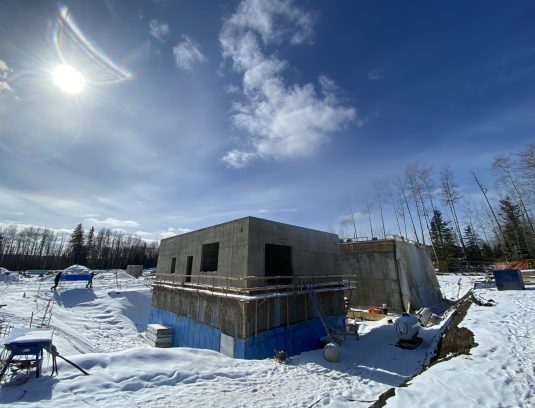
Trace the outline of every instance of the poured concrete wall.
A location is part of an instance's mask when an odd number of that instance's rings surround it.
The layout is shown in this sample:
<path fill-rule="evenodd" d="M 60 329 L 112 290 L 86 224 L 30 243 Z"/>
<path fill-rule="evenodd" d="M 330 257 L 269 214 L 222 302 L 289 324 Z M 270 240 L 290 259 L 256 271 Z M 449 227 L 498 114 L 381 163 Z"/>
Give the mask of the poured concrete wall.
<path fill-rule="evenodd" d="M 381 306 L 385 304 L 392 311 L 401 312 L 406 310 L 408 306 L 412 309 L 435 305 L 442 301 L 442 296 L 430 257 L 426 248 L 415 244 L 395 239 L 396 240 L 378 240 L 344 244 L 340 244 L 341 260 L 341 270 L 343 274 L 357 278 L 357 289 L 353 291 L 351 298 L 351 305 L 358 307 Z"/>
<path fill-rule="evenodd" d="M 248 217 L 184 234 L 162 240 L 160 246 L 157 267 L 157 275 L 171 273 L 172 257 L 176 257 L 175 274 L 180 275 L 186 275 L 187 256 L 193 256 L 192 275 L 236 277 L 242 277 L 247 275 L 249 217 Z M 206 272 L 201 270 L 202 245 L 219 242 L 219 251 L 217 271 Z M 240 287 L 240 282 L 236 281 L 234 286 Z"/>
<path fill-rule="evenodd" d="M 172 257 L 176 258 L 175 275 L 186 275 L 187 256 L 193 256 L 192 275 L 206 276 L 206 278 L 193 278 L 192 282 L 197 283 L 214 284 L 218 286 L 249 287 L 263 286 L 266 282 L 262 279 L 256 280 L 237 280 L 227 281 L 214 279 L 214 277 L 232 277 L 237 278 L 251 276 L 265 277 L 265 245 L 269 244 L 290 246 L 292 250 L 292 276 L 323 276 L 334 275 L 338 273 L 339 252 L 337 235 L 333 234 L 252 217 L 244 218 L 162 240 L 160 246 L 157 268 L 157 276 L 171 273 Z M 218 271 L 207 272 L 201 270 L 202 245 L 219 242 Z"/>
<path fill-rule="evenodd" d="M 292 246 L 292 271 L 294 276 L 321 276 L 336 275 L 338 271 L 339 254 L 338 243 L 338 235 L 295 226 L 279 223 L 257 218 L 249 217 L 249 243 L 248 272 L 249 276 L 263 276 L 265 261 L 265 244 L 271 244 Z"/>

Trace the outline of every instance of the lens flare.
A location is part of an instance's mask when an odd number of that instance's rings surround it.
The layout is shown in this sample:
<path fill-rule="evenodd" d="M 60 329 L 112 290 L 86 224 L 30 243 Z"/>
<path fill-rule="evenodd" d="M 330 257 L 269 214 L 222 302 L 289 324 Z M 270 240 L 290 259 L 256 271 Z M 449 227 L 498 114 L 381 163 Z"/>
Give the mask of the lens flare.
<path fill-rule="evenodd" d="M 79 93 L 83 90 L 85 85 L 85 81 L 82 75 L 72 67 L 68 65 L 60 65 L 53 70 L 52 75 L 54 82 L 58 88 L 67 93 L 75 94 Z"/>
<path fill-rule="evenodd" d="M 91 41 L 84 34 L 77 25 L 66 6 L 60 6 L 59 16 L 53 34 L 53 42 L 60 59 L 65 65 L 69 61 L 76 61 L 84 66 L 84 74 L 86 74 L 90 83 L 95 85 L 121 82 L 132 79 L 133 75 L 125 68 L 116 63 L 101 50 Z"/>

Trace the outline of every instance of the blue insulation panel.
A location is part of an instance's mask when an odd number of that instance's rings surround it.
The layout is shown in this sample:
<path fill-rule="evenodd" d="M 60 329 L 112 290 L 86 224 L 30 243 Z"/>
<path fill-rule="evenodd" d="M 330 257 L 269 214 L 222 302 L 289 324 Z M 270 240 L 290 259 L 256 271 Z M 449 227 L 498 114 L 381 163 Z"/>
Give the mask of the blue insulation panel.
<path fill-rule="evenodd" d="M 184 316 L 178 316 L 174 313 L 161 309 L 152 307 L 149 319 L 149 323 L 158 323 L 172 328 L 172 346 L 177 347 L 187 347 L 209 349 L 219 351 L 221 334 L 220 330 L 199 322 L 197 322 Z"/>
<path fill-rule="evenodd" d="M 285 350 L 289 356 L 316 349 L 321 348 L 320 339 L 326 335 L 319 318 L 288 325 L 257 333 L 246 339 L 235 338 L 234 347 L 234 357 L 245 359 L 261 359 L 273 357 L 275 350 Z M 197 322 L 184 316 L 178 316 L 174 313 L 153 307 L 150 314 L 149 322 L 162 324 L 172 328 L 173 336 L 173 346 L 200 348 L 220 351 L 221 331 L 203 323 Z M 336 327 L 343 326 L 343 317 L 328 317 L 330 324 Z"/>

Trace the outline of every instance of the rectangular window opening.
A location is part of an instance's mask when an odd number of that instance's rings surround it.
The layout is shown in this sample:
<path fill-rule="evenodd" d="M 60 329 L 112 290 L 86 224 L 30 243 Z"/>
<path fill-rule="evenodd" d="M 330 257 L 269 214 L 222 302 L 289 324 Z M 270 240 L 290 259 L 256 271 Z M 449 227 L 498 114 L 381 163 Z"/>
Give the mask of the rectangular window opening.
<path fill-rule="evenodd" d="M 191 282 L 192 266 L 193 260 L 193 256 L 188 256 L 187 258 L 186 273 L 185 282 Z"/>
<path fill-rule="evenodd" d="M 292 276 L 292 247 L 290 246 L 270 244 L 265 244 L 265 277 L 273 277 L 277 276 L 290 277 Z M 284 278 L 280 279 L 270 279 L 265 282 L 269 285 L 278 284 L 288 284 L 291 282 L 291 278 Z"/>
<path fill-rule="evenodd" d="M 219 242 L 215 243 L 206 244 L 202 245 L 201 267 L 200 271 L 205 272 L 213 272 L 218 270 Z"/>
<path fill-rule="evenodd" d="M 170 273 L 174 273 L 175 272 L 176 262 L 176 257 L 173 257 L 171 260 L 171 264 Z"/>

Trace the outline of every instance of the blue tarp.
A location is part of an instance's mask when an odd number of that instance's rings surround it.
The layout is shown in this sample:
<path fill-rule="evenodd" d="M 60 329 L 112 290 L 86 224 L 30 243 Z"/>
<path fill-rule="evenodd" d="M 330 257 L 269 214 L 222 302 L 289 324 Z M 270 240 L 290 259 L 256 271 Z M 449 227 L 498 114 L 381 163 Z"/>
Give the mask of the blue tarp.
<path fill-rule="evenodd" d="M 88 274 L 63 274 L 61 277 L 61 281 L 88 281 L 90 277 L 90 275 Z"/>

